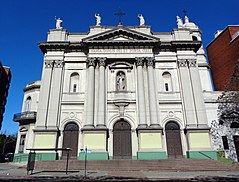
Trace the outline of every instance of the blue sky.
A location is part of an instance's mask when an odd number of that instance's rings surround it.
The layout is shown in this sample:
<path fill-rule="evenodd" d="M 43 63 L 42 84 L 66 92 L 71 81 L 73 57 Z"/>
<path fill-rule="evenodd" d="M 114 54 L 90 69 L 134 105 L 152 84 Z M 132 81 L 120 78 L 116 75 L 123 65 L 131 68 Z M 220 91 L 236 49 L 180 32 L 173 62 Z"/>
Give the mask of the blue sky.
<path fill-rule="evenodd" d="M 213 40 L 215 31 L 219 29 L 223 29 L 228 25 L 239 25 L 239 19 L 238 10 L 239 4 L 239 0 L 230 1 L 222 0 L 202 0 L 198 1 L 192 0 L 103 0 L 12 0 L 0 0 L 0 61 L 6 66 L 10 66 L 12 73 L 12 79 L 3 122 L 3 126 L 1 131 L 10 134 L 16 133 L 18 128 L 18 123 L 12 122 L 13 114 L 21 112 L 23 93 L 22 89 L 30 82 L 41 79 L 41 75 L 43 60 L 43 55 L 37 45 L 37 42 L 45 41 L 49 30 L 55 27 L 55 16 L 60 17 L 63 21 L 63 27 L 70 32 L 85 32 L 89 30 L 89 26 L 95 25 L 94 13 L 100 13 L 102 20 L 102 25 L 107 25 L 112 26 L 117 25 L 118 18 L 113 15 L 119 8 L 127 14 L 122 19 L 123 25 L 138 25 L 139 21 L 137 17 L 139 13 L 143 14 L 146 21 L 146 25 L 150 25 L 155 32 L 167 32 L 176 27 L 176 16 L 184 17 L 183 10 L 187 10 L 187 14 L 190 20 L 197 24 L 203 32 L 203 36 L 204 48 Z"/>

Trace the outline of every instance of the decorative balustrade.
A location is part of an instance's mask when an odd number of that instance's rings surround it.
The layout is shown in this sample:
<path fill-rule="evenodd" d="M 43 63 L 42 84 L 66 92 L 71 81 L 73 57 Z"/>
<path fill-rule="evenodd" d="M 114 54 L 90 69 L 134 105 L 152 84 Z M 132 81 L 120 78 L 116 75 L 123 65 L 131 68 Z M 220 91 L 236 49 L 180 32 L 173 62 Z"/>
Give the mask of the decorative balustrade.
<path fill-rule="evenodd" d="M 31 111 L 27 112 L 25 112 L 14 114 L 13 120 L 17 122 L 22 121 L 33 121 L 31 120 L 35 121 L 36 119 L 37 112 Z"/>

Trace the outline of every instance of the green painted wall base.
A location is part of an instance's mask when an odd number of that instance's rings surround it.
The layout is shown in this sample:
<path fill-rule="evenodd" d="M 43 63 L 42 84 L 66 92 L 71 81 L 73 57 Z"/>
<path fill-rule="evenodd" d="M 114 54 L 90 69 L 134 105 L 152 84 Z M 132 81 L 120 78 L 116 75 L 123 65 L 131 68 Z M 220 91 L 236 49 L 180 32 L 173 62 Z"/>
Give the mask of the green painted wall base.
<path fill-rule="evenodd" d="M 215 160 L 219 159 L 217 157 L 217 152 L 215 151 L 187 151 L 187 158 L 203 159 L 210 158 L 214 160 Z"/>
<path fill-rule="evenodd" d="M 109 157 L 108 152 L 91 152 L 93 153 L 88 153 L 87 156 L 87 160 L 109 160 Z M 79 152 L 79 155 L 77 159 L 80 160 L 85 160 L 85 153 L 81 152 L 80 154 Z"/>
<path fill-rule="evenodd" d="M 55 160 L 56 158 L 56 153 L 36 153 L 35 160 Z M 14 157 L 13 162 L 24 162 L 28 161 L 28 154 L 24 153 L 22 154 L 14 154 Z"/>
<path fill-rule="evenodd" d="M 167 155 L 166 152 L 137 152 L 137 159 L 140 160 L 154 160 L 167 159 Z"/>

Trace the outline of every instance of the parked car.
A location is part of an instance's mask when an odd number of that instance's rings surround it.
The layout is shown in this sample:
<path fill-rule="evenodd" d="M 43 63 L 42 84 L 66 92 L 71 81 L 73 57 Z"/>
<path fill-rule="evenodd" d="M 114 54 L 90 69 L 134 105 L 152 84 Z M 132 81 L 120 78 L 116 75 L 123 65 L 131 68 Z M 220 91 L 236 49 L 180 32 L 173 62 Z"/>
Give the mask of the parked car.
<path fill-rule="evenodd" d="M 6 153 L 5 156 L 5 161 L 10 162 L 14 161 L 13 160 L 14 154 L 12 153 Z"/>

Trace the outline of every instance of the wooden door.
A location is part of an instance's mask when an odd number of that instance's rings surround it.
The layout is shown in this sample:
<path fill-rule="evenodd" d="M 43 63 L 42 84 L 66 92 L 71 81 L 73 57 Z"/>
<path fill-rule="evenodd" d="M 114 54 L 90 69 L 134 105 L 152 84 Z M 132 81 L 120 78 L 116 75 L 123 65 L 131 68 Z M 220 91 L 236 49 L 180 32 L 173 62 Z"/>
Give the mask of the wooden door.
<path fill-rule="evenodd" d="M 68 123 L 65 127 L 65 128 L 63 132 L 63 148 L 70 148 L 73 150 L 70 152 L 70 156 L 74 158 L 78 157 L 77 156 L 78 148 L 78 143 L 79 129 L 78 125 L 74 123 Z M 64 150 L 63 153 L 63 157 L 66 156 L 66 152 Z"/>
<path fill-rule="evenodd" d="M 239 136 L 233 136 L 235 148 L 236 149 L 237 159 L 239 162 Z"/>
<path fill-rule="evenodd" d="M 131 159 L 132 157 L 132 149 L 131 132 L 131 128 L 130 124 L 124 121 L 124 120 L 120 120 L 122 121 L 118 121 L 114 126 L 113 131 L 113 158 L 116 159 Z"/>
<path fill-rule="evenodd" d="M 182 149 L 181 137 L 180 133 L 180 129 L 178 124 L 174 122 L 170 122 L 168 123 L 167 123 L 165 128 L 166 134 L 167 149 L 168 157 L 171 158 L 182 158 L 183 154 Z"/>

